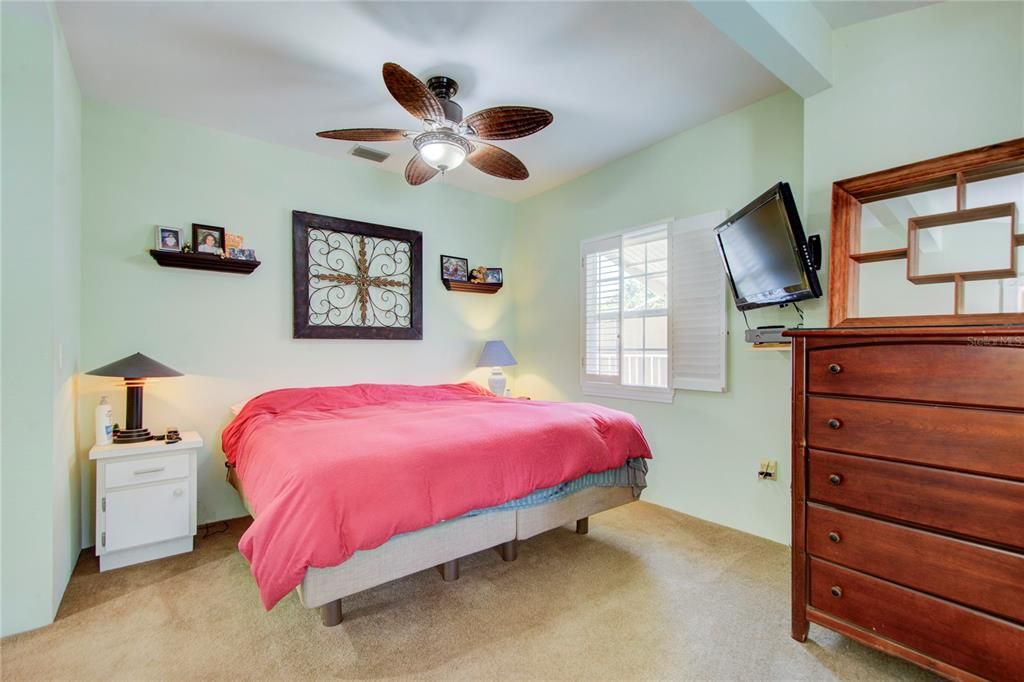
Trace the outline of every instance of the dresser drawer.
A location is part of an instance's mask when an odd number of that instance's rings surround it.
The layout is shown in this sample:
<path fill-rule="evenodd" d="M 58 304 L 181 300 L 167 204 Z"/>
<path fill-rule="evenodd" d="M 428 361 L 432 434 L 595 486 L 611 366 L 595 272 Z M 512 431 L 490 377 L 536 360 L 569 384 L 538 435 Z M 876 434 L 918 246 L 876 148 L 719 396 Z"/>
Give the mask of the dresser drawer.
<path fill-rule="evenodd" d="M 851 568 L 1024 623 L 1024 555 L 984 546 L 812 504 L 808 506 L 806 544 L 808 553 Z"/>
<path fill-rule="evenodd" d="M 189 476 L 189 456 L 186 451 L 166 455 L 120 461 L 110 461 L 105 466 L 105 484 L 106 488 L 112 488 L 143 483 L 148 483 L 180 478 L 185 478 Z"/>
<path fill-rule="evenodd" d="M 1018 680 L 1024 667 L 1024 627 L 847 569 L 812 558 L 810 562 L 810 579 L 809 600 L 811 606 L 867 630 L 958 667 L 993 680 Z"/>
<path fill-rule="evenodd" d="M 808 398 L 807 440 L 809 447 L 870 455 L 878 457 L 1015 478 L 1024 480 L 1024 413 L 823 397 L 817 396 Z"/>
<path fill-rule="evenodd" d="M 809 455 L 808 480 L 810 500 L 849 508 L 1024 549 L 1024 483 L 1016 482 L 848 455 L 810 450 Z"/>
<path fill-rule="evenodd" d="M 811 393 L 821 393 L 998 407 L 1024 408 L 1024 336 L 1017 334 L 1022 343 L 1018 347 L 990 345 L 950 344 L 878 344 L 850 346 L 813 350 L 808 353 L 808 388 Z"/>

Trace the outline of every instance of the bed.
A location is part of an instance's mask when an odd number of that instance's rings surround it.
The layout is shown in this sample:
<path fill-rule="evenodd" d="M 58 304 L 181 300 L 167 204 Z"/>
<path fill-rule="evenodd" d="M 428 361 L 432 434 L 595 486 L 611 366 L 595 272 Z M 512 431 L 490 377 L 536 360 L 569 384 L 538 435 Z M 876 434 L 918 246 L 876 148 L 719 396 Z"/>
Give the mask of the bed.
<path fill-rule="evenodd" d="M 629 414 L 595 405 L 500 398 L 473 383 L 434 386 L 364 385 L 275 390 L 250 399 L 222 434 L 229 479 L 255 520 L 239 542 L 268 611 L 293 588 L 306 608 L 319 608 L 325 626 L 342 622 L 341 598 L 436 565 L 446 581 L 458 579 L 458 558 L 495 547 L 506 561 L 515 560 L 519 541 L 574 521 L 579 533 L 587 533 L 590 515 L 639 499 L 651 452 L 638 424 Z"/>

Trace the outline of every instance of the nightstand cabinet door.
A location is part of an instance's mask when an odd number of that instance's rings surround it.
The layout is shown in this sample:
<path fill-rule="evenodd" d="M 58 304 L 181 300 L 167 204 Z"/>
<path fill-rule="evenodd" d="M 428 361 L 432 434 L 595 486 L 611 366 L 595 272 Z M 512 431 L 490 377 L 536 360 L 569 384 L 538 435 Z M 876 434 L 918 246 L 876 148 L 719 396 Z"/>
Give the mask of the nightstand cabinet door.
<path fill-rule="evenodd" d="M 189 480 L 183 479 L 149 486 L 107 491 L 106 498 L 105 550 L 113 551 L 190 535 L 190 510 L 191 506 Z"/>

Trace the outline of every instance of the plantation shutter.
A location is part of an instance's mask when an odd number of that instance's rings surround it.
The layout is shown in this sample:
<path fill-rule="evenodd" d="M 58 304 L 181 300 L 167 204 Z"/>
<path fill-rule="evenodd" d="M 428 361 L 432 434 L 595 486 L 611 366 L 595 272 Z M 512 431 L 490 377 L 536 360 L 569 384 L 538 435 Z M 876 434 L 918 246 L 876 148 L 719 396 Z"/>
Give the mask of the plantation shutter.
<path fill-rule="evenodd" d="M 726 353 L 727 319 L 725 274 L 713 229 L 727 218 L 725 210 L 674 221 L 670 229 L 671 315 L 672 388 L 721 392 L 726 391 Z"/>
<path fill-rule="evenodd" d="M 617 236 L 587 241 L 582 244 L 582 287 L 584 303 L 582 312 L 583 378 L 585 382 L 619 382 L 620 368 L 621 286 L 621 236 Z"/>

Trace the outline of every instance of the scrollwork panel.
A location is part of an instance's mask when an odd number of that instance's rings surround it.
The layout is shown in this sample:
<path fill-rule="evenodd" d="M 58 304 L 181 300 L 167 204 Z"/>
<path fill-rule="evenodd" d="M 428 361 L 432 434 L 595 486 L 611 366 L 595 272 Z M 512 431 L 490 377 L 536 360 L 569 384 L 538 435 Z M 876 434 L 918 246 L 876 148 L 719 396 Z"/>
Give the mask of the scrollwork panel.
<path fill-rule="evenodd" d="M 294 337 L 299 338 L 359 338 L 422 339 L 422 281 L 421 248 L 422 232 L 371 224 L 295 211 L 293 215 L 294 293 Z"/>

